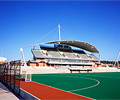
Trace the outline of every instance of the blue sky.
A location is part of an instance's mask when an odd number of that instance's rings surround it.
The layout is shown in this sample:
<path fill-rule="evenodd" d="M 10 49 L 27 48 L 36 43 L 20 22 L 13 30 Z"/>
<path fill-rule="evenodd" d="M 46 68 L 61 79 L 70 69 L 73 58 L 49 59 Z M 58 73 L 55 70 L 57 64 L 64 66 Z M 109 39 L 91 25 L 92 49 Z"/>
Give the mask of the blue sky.
<path fill-rule="evenodd" d="M 56 30 L 54 30 L 51 34 L 48 34 L 51 30 L 52 30 L 58 26 L 59 22 L 61 26 L 61 39 L 64 40 L 77 40 L 87 42 L 95 46 L 100 52 L 99 54 L 95 54 L 96 56 L 101 55 L 101 60 L 115 60 L 120 49 L 120 1 L 98 1 L 92 0 L 94 1 L 85 0 L 87 1 L 0 1 L 0 52 L 0 56 L 7 57 L 8 61 L 13 60 L 17 60 L 21 59 L 21 53 L 19 50 L 20 48 L 28 46 L 32 44 L 34 44 L 51 41 L 54 40 L 58 40 L 58 34 Z M 23 50 L 25 57 L 26 60 L 31 60 L 32 58 L 31 48 L 26 48 Z M 47 33 L 48 35 L 44 37 Z"/>

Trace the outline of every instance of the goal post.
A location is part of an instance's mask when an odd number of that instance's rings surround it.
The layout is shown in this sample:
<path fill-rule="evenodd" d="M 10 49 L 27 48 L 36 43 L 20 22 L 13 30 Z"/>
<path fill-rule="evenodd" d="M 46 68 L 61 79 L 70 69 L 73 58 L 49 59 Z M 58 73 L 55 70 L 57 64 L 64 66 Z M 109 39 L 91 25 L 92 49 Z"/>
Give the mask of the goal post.
<path fill-rule="evenodd" d="M 26 82 L 32 81 L 31 80 L 31 72 L 29 71 L 22 71 L 22 74 L 21 79 L 25 81 Z"/>

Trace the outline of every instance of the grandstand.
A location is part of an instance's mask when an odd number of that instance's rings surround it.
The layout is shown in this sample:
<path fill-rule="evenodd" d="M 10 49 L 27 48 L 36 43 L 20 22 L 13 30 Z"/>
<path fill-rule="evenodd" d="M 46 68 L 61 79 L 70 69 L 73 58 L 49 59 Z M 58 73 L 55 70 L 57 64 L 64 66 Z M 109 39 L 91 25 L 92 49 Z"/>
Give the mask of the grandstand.
<path fill-rule="evenodd" d="M 28 47 L 34 46 L 32 47 L 34 47 L 31 51 L 33 55 L 33 60 L 29 60 L 27 63 L 27 70 L 31 70 L 30 71 L 32 70 L 33 73 L 70 73 L 70 70 L 72 70 L 76 69 L 81 71 L 85 71 L 90 70 L 91 72 L 108 71 L 108 70 L 111 71 L 110 69 L 106 68 L 103 70 L 104 69 L 94 68 L 97 67 L 101 67 L 100 58 L 99 59 L 92 53 L 99 53 L 99 52 L 96 47 L 86 42 L 79 41 L 73 40 L 61 40 L 60 37 L 60 32 L 59 35 L 59 41 L 54 41 L 32 45 Z M 24 56 L 22 51 L 23 49 L 24 48 L 20 48 L 23 60 L 25 62 Z M 35 46 L 38 45 L 39 45 L 39 49 L 35 49 Z M 58 27 L 60 31 L 61 26 L 58 26 Z M 86 53 L 86 51 L 90 52 L 90 54 Z M 24 68 L 23 66 L 23 70 L 26 70 L 25 66 Z M 44 67 L 46 68 L 41 68 Z M 31 69 L 30 68 L 31 66 Z"/>
<path fill-rule="evenodd" d="M 35 46 L 31 51 L 33 55 L 33 60 L 29 60 L 27 64 L 28 66 L 32 66 L 30 67 L 32 68 L 26 67 L 28 71 L 32 71 L 34 73 L 66 73 L 70 73 L 70 70 L 72 70 L 72 68 L 79 68 L 76 70 L 81 69 L 79 70 L 83 69 L 87 71 L 89 69 L 85 69 L 88 67 L 91 70 L 90 68 L 95 66 L 99 66 L 99 59 L 94 55 L 92 54 L 95 52 L 99 53 L 99 52 L 94 46 L 89 44 L 85 42 L 71 40 L 68 40 L 64 41 L 56 41 L 48 42 L 44 44 L 40 44 L 40 48 L 39 49 L 35 49 Z M 91 54 L 86 54 L 84 50 L 91 52 Z M 23 68 L 25 70 L 26 70 L 24 66 Z M 47 43 L 47 47 L 46 45 Z M 49 47 L 48 45 L 49 43 Z"/>
<path fill-rule="evenodd" d="M 40 50 L 32 49 L 33 56 L 34 60 L 30 62 L 32 63 L 29 64 L 30 67 L 34 62 L 34 65 L 39 66 L 54 66 L 52 67 L 57 66 L 71 66 L 69 67 L 76 66 L 91 66 L 96 65 L 94 64 L 100 60 L 92 54 L 87 54 L 82 50 L 80 50 L 80 48 L 76 50 L 75 49 L 71 49 L 73 48 L 69 45 L 67 44 L 54 44 L 54 48 L 53 46 L 50 46 L 40 45 Z M 96 52 L 98 52 L 97 50 Z"/>

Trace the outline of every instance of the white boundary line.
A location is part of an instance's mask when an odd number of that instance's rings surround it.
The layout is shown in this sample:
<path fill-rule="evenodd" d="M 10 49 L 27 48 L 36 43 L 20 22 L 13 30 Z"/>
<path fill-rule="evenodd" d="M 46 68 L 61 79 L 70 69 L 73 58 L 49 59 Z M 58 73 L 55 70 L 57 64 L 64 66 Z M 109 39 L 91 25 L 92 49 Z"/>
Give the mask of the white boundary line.
<path fill-rule="evenodd" d="M 100 84 L 100 81 L 97 80 L 92 78 L 81 77 L 72 77 L 74 78 L 82 78 L 86 79 L 93 80 L 97 82 L 97 84 L 84 88 L 73 90 L 69 90 L 70 92 L 74 91 L 72 92 L 77 91 L 78 91 L 87 89 L 95 87 Z M 73 76 L 65 76 L 67 77 L 71 77 Z"/>
<path fill-rule="evenodd" d="M 68 91 L 64 90 L 51 86 L 41 83 L 38 83 L 34 81 L 31 81 L 37 83 L 37 84 L 41 84 L 48 87 L 53 88 L 57 90 L 58 90 L 66 92 L 79 96 L 91 99 L 95 100 L 95 99 L 90 97 L 84 96 L 80 94 L 75 93 Z"/>
<path fill-rule="evenodd" d="M 63 76 L 65 77 L 69 77 L 78 78 L 82 78 L 86 79 L 93 80 L 97 82 L 97 84 L 84 88 L 73 90 L 69 90 L 68 92 L 76 91 L 83 90 L 95 87 L 100 84 L 100 83 L 101 82 L 96 79 L 83 77 L 79 77 L 67 76 Z M 60 77 L 62 76 L 57 76 Z"/>
<path fill-rule="evenodd" d="M 91 99 L 95 100 L 95 99 L 90 97 L 84 96 L 80 94 L 74 93 L 73 92 L 64 90 L 51 86 L 41 83 L 39 83 L 32 80 L 32 82 L 35 82 L 35 83 L 44 85 L 49 87 L 52 88 L 66 92 L 68 92 L 72 94 L 80 96 Z M 56 76 L 59 77 L 63 77 L 61 76 Z M 66 76 L 64 77 L 68 77 L 70 76 Z"/>

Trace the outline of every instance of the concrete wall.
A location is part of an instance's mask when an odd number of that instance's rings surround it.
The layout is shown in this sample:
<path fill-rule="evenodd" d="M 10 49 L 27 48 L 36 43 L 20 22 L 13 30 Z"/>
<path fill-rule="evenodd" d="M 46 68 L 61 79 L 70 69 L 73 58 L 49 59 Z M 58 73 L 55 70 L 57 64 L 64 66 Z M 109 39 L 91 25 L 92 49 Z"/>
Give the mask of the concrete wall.
<path fill-rule="evenodd" d="M 20 95 L 23 99 L 28 100 L 42 100 L 38 98 L 29 93 L 22 89 L 20 89 Z"/>

